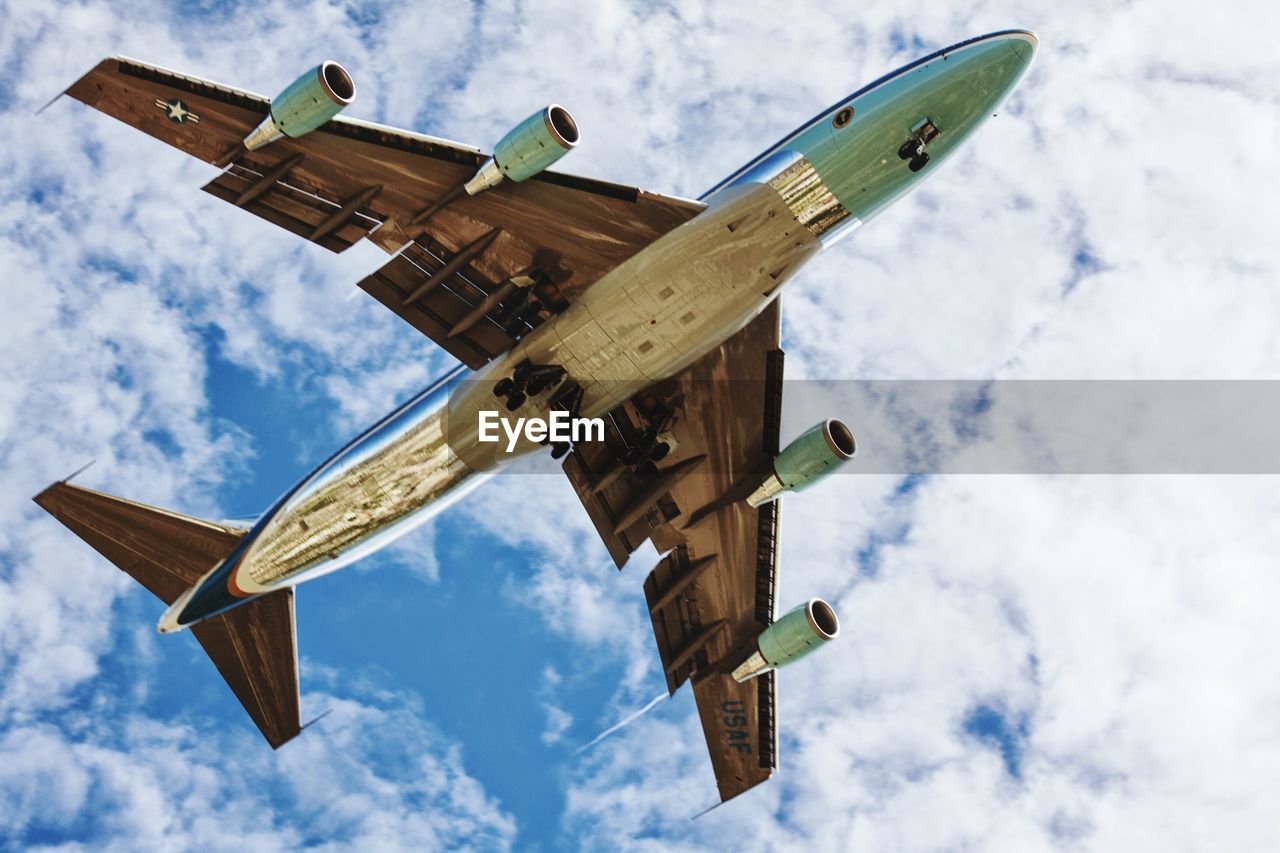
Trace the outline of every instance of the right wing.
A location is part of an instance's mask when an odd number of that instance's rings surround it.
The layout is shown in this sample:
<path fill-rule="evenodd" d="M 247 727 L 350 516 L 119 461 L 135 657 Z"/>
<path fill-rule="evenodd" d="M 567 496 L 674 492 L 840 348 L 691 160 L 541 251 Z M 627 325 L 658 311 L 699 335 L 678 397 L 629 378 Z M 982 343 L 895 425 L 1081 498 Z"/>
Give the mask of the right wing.
<path fill-rule="evenodd" d="M 644 588 L 659 654 L 670 693 L 691 681 L 720 795 L 725 801 L 768 779 L 777 763 L 775 682 L 772 671 L 738 684 L 724 666 L 773 621 L 779 515 L 777 501 L 753 509 L 742 500 L 768 469 L 779 448 L 783 355 L 779 347 L 779 302 L 775 299 L 759 317 L 675 378 L 641 394 L 611 414 L 605 442 L 575 447 L 564 468 L 619 568 L 647 537 L 666 554 L 645 580 Z M 635 449 L 653 441 L 653 424 L 663 422 L 665 442 L 675 447 L 658 463 L 635 457 Z"/>
<path fill-rule="evenodd" d="M 33 500 L 125 573 L 129 574 L 168 606 L 232 552 L 243 537 L 244 532 L 60 482 L 37 495 Z M 293 589 L 283 589 L 263 596 L 192 627 L 192 632 L 273 749 L 277 748 L 301 732 L 299 709 Z"/>
<path fill-rule="evenodd" d="M 240 143 L 269 111 L 268 98 L 122 57 L 107 58 L 67 90 L 72 97 L 205 161 L 227 167 L 204 190 L 336 252 L 366 237 L 395 257 L 359 286 L 474 370 L 505 351 L 531 329 L 572 302 L 579 293 L 630 256 L 705 209 L 702 203 L 549 171 L 520 183 L 504 182 L 475 196 L 460 195 L 435 211 L 431 210 L 473 176 L 486 157 L 479 149 L 420 134 L 340 116 L 302 138 L 282 138 L 250 153 Z"/>

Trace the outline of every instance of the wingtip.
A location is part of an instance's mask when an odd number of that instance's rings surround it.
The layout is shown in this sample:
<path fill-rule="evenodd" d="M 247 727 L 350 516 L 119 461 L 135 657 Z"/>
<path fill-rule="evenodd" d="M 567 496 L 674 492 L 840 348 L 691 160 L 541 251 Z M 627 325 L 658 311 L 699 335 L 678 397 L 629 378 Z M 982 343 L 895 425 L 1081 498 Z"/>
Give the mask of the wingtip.
<path fill-rule="evenodd" d="M 78 476 L 94 464 L 95 464 L 96 460 L 91 460 L 79 468 L 66 477 L 59 481 L 61 483 L 68 483 L 73 479 Z"/>
<path fill-rule="evenodd" d="M 288 737 L 279 741 L 274 741 L 268 738 L 268 742 L 273 751 L 277 751 L 285 745 L 294 741 L 304 732 L 309 728 L 322 720 L 330 714 L 334 709 L 330 708 L 300 727 L 298 730 Z"/>
<path fill-rule="evenodd" d="M 300 733 L 315 724 L 319 722 L 332 713 L 333 709 L 329 708 L 301 727 L 299 733 Z"/>
<path fill-rule="evenodd" d="M 119 60 L 121 57 L 106 57 L 91 68 L 82 74 L 72 83 L 56 94 L 34 113 L 37 117 L 42 114 L 61 98 L 69 92 L 77 83 L 81 81 L 99 67 L 104 62 L 112 60 Z"/>
<path fill-rule="evenodd" d="M 33 115 L 40 116 L 64 95 L 65 95 L 67 90 L 65 89 L 55 95 L 35 112 Z"/>
<path fill-rule="evenodd" d="M 67 484 L 73 479 L 95 464 L 96 460 L 91 460 L 67 476 L 52 483 L 32 498 L 32 500 L 43 507 L 40 499 L 46 495 L 53 489 L 61 485 Z"/>
<path fill-rule="evenodd" d="M 723 800 L 714 804 L 694 815 L 690 819 L 691 821 L 696 820 L 706 815 L 715 809 L 723 805 L 728 800 Z"/>

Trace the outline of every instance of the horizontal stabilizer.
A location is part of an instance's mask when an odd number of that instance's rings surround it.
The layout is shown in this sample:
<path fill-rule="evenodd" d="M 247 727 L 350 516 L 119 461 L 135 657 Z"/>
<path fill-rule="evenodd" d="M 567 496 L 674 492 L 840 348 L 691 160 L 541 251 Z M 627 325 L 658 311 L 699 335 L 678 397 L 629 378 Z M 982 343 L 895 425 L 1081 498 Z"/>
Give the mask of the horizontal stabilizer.
<path fill-rule="evenodd" d="M 300 718 L 293 588 L 287 588 L 263 596 L 220 615 L 195 625 L 190 629 L 274 750 L 301 732 Z"/>
<path fill-rule="evenodd" d="M 245 533 L 204 521 L 65 483 L 60 481 L 35 497 L 35 502 L 61 522 L 116 566 L 136 580 L 168 606 L 234 549 Z"/>
<path fill-rule="evenodd" d="M 232 552 L 245 532 L 60 482 L 34 497 L 35 502 L 166 604 L 171 604 Z M 260 597 L 192 626 L 194 635 L 273 749 L 300 733 L 293 589 L 283 589 Z"/>

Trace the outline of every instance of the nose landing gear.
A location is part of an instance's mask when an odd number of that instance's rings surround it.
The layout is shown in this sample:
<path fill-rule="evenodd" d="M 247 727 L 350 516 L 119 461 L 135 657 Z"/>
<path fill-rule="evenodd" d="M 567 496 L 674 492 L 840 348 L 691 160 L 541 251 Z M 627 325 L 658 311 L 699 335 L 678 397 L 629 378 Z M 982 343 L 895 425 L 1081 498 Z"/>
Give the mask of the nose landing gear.
<path fill-rule="evenodd" d="M 925 118 L 920 121 L 912 131 L 912 137 L 902 144 L 898 150 L 899 159 L 909 160 L 909 169 L 913 172 L 919 172 L 929 161 L 930 157 L 926 149 L 927 145 L 941 133 L 929 118 Z"/>

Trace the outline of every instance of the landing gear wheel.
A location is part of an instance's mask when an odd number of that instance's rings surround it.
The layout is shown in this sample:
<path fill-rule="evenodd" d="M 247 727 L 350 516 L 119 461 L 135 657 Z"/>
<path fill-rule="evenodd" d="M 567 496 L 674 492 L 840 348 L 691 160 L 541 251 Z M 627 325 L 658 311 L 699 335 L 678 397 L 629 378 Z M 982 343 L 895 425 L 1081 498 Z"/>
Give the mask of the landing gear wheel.
<path fill-rule="evenodd" d="M 524 389 L 529 396 L 536 396 L 561 381 L 566 373 L 563 367 L 556 365 L 535 367 L 529 374 Z"/>
<path fill-rule="evenodd" d="M 514 382 L 511 378 L 507 377 L 498 381 L 495 385 L 493 391 L 494 396 L 499 397 L 508 396 L 511 392 L 515 390 Z"/>
<path fill-rule="evenodd" d="M 929 162 L 930 158 L 929 154 L 926 152 L 922 152 L 911 159 L 909 166 L 910 171 L 915 172 L 919 172 Z"/>
<path fill-rule="evenodd" d="M 900 159 L 907 160 L 912 158 L 917 155 L 920 146 L 918 140 L 914 139 L 907 139 L 898 150 L 898 155 Z"/>
<path fill-rule="evenodd" d="M 566 455 L 569 451 L 571 446 L 568 442 L 557 442 L 552 444 L 551 451 L 551 455 L 553 459 L 559 459 Z"/>
<path fill-rule="evenodd" d="M 519 408 L 526 401 L 526 396 L 523 392 L 517 391 L 513 391 L 507 396 L 506 405 L 507 411 L 513 411 Z"/>
<path fill-rule="evenodd" d="M 670 451 L 670 445 L 665 442 L 662 442 L 655 445 L 650 451 L 648 455 L 650 460 L 656 462 L 660 461 L 668 455 Z"/>
<path fill-rule="evenodd" d="M 529 377 L 535 367 L 528 359 L 518 364 L 515 369 L 513 375 L 514 381 L 519 384 L 523 385 Z"/>

